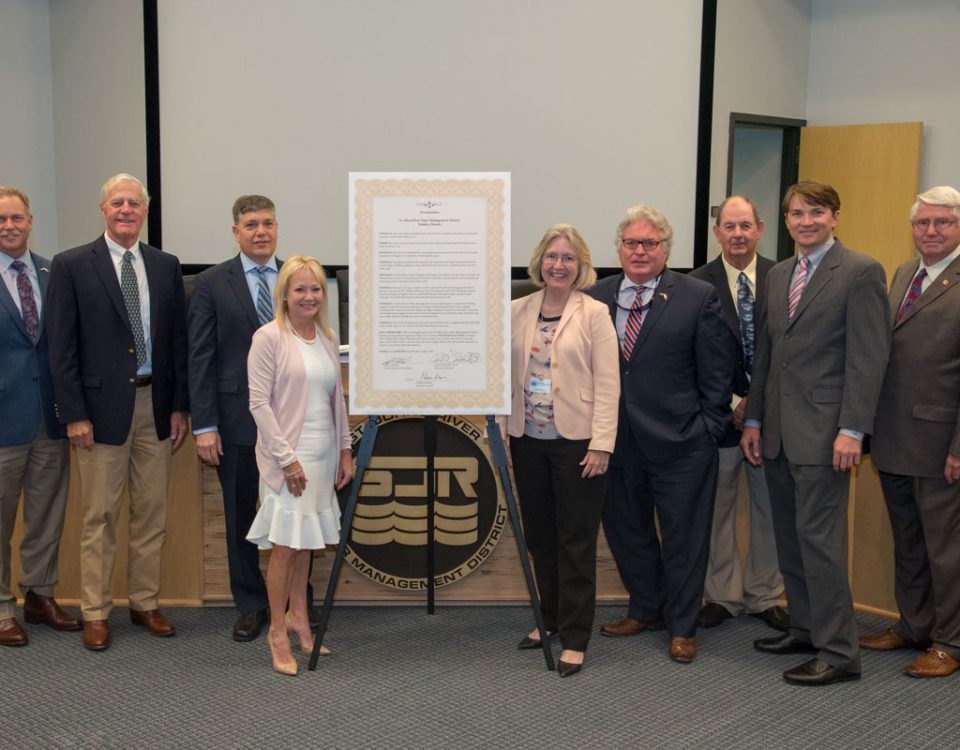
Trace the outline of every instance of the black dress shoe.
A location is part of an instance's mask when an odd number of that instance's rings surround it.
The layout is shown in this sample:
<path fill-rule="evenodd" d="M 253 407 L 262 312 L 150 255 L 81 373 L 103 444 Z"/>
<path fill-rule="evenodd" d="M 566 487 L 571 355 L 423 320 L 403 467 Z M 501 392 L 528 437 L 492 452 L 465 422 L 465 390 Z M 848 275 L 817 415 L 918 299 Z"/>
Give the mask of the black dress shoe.
<path fill-rule="evenodd" d="M 533 638 L 529 636 L 526 636 L 518 643 L 517 648 L 520 650 L 529 650 L 541 648 L 542 642 L 539 638 Z M 552 638 L 557 634 L 547 630 L 547 637 Z"/>
<path fill-rule="evenodd" d="M 253 612 L 242 613 L 236 622 L 233 628 L 233 640 L 240 642 L 247 642 L 255 640 L 259 636 L 262 627 L 266 618 L 266 610 L 261 610 Z"/>
<path fill-rule="evenodd" d="M 814 658 L 799 666 L 783 672 L 784 679 L 788 682 L 800 685 L 828 685 L 836 682 L 858 680 L 861 673 L 852 672 L 832 665 L 818 658 Z"/>
<path fill-rule="evenodd" d="M 713 602 L 708 602 L 701 610 L 699 617 L 698 623 L 701 628 L 712 628 L 720 625 L 725 620 L 734 617 L 727 609 L 720 604 Z"/>
<path fill-rule="evenodd" d="M 818 653 L 818 649 L 811 644 L 803 641 L 788 633 L 783 635 L 767 638 L 758 639 L 754 641 L 754 646 L 757 650 L 768 653 L 781 654 L 814 653 Z"/>
<path fill-rule="evenodd" d="M 750 613 L 750 615 L 764 622 L 767 626 L 779 631 L 784 632 L 789 631 L 790 621 L 788 613 L 781 606 L 776 605 L 760 612 Z"/>
<path fill-rule="evenodd" d="M 557 669 L 558 673 L 561 678 L 571 676 L 581 671 L 583 664 L 581 663 L 572 663 L 559 660 L 557 664 Z"/>

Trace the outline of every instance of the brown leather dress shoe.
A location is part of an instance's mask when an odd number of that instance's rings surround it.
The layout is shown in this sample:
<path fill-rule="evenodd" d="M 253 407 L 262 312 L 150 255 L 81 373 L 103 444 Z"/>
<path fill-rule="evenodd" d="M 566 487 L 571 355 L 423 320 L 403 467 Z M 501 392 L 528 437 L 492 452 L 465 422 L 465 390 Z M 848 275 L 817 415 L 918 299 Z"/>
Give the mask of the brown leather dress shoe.
<path fill-rule="evenodd" d="M 97 651 L 105 650 L 109 647 L 111 638 L 107 620 L 96 620 L 86 621 L 83 621 L 83 643 L 84 647 L 90 650 Z"/>
<path fill-rule="evenodd" d="M 26 646 L 28 643 L 28 636 L 20 624 L 14 616 L 0 621 L 0 645 L 13 647 Z"/>
<path fill-rule="evenodd" d="M 133 624 L 145 627 L 150 634 L 157 637 L 166 637 L 175 635 L 176 629 L 158 609 L 140 611 L 136 610 L 130 610 L 130 619 Z"/>
<path fill-rule="evenodd" d="M 671 659 L 679 663 L 688 663 L 692 662 L 696 655 L 696 646 L 694 637 L 683 637 L 671 636 L 669 646 L 669 655 Z"/>
<path fill-rule="evenodd" d="M 914 648 L 916 645 L 903 638 L 893 627 L 880 633 L 863 635 L 859 636 L 859 645 L 864 648 L 875 650 L 892 650 Z"/>
<path fill-rule="evenodd" d="M 665 626 L 662 621 L 643 622 L 630 617 L 625 618 L 600 625 L 600 634 L 609 637 L 625 637 L 634 636 L 646 630 L 655 631 L 663 630 Z"/>
<path fill-rule="evenodd" d="M 948 676 L 960 669 L 960 662 L 942 650 L 932 647 L 905 668 L 905 672 L 910 676 L 923 678 L 928 677 L 943 677 Z"/>
<path fill-rule="evenodd" d="M 30 624 L 45 624 L 58 631 L 77 631 L 82 629 L 82 620 L 78 617 L 73 617 L 67 614 L 59 605 L 54 598 L 39 595 L 29 590 L 25 596 L 23 608 L 25 620 Z"/>

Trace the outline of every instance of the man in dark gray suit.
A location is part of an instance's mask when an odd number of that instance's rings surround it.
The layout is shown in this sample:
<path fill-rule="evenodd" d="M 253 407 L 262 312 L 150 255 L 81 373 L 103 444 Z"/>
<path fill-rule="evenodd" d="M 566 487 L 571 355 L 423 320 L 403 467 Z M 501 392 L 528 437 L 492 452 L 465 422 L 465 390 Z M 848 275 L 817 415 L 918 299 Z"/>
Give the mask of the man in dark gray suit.
<path fill-rule="evenodd" d="M 755 640 L 756 649 L 777 654 L 811 653 L 816 657 L 783 673 L 785 680 L 797 684 L 821 685 L 858 678 L 862 669 L 847 568 L 847 511 L 851 468 L 860 463 L 863 434 L 871 433 L 889 348 L 884 271 L 879 263 L 845 247 L 832 233 L 839 220 L 840 198 L 831 186 L 806 180 L 788 188 L 782 203 L 786 225 L 797 245 L 798 257 L 777 264 L 767 275 L 767 303 L 759 334 L 741 444 L 748 462 L 764 465 L 770 493 L 779 560 L 791 613 L 791 630 L 783 636 Z"/>
<path fill-rule="evenodd" d="M 267 614 L 267 595 L 259 564 L 258 547 L 245 539 L 257 510 L 259 477 L 254 450 L 257 436 L 256 426 L 249 411 L 247 358 L 253 333 L 272 316 L 272 298 L 280 264 L 275 256 L 278 228 L 274 203 L 264 195 L 241 195 L 233 204 L 233 232 L 240 254 L 201 273 L 195 281 L 188 314 L 190 395 L 193 425 L 199 458 L 216 469 L 222 488 L 231 592 L 240 615 L 233 628 L 234 641 L 253 641 L 259 634 Z"/>
<path fill-rule="evenodd" d="M 896 272 L 890 290 L 891 353 L 878 408 L 873 453 L 889 513 L 895 544 L 895 594 L 901 617 L 896 627 L 879 634 L 861 636 L 862 647 L 884 650 L 907 648 L 928 649 L 904 669 L 913 677 L 945 677 L 960 669 L 960 464 L 960 252 L 960 191 L 941 185 L 921 194 L 911 209 L 912 236 L 919 256 L 903 264 Z"/>
<path fill-rule="evenodd" d="M 19 584 L 24 593 L 24 617 L 28 623 L 44 623 L 57 630 L 80 630 L 81 620 L 64 612 L 53 597 L 58 571 L 58 553 L 66 503 L 69 462 L 69 448 L 55 414 L 53 392 L 48 360 L 48 342 L 42 326 L 49 275 L 49 261 L 27 250 L 32 224 L 28 197 L 15 187 L 0 186 L 0 322 L 0 646 L 24 646 L 29 638 L 15 616 L 16 598 L 11 589 L 11 539 L 22 490 L 23 496 L 23 536 L 19 550 L 21 568 Z"/>
<path fill-rule="evenodd" d="M 784 632 L 789 626 L 789 618 L 777 601 L 783 591 L 783 582 L 779 571 L 768 489 L 763 469 L 747 463 L 739 446 L 755 350 L 756 325 L 766 301 L 764 295 L 766 274 L 775 262 L 756 253 L 765 224 L 752 201 L 742 196 L 732 196 L 723 201 L 718 210 L 714 231 L 722 251 L 720 256 L 690 273 L 692 277 L 706 280 L 716 288 L 725 322 L 732 332 L 736 359 L 733 389 L 733 421 L 720 442 L 718 481 L 710 543 L 710 556 L 704 587 L 705 604 L 700 613 L 699 626 L 705 628 L 718 626 L 725 620 L 745 612 Z M 749 489 L 749 547 L 745 566 L 741 564 L 737 535 L 737 502 L 740 477 L 745 471 Z"/>

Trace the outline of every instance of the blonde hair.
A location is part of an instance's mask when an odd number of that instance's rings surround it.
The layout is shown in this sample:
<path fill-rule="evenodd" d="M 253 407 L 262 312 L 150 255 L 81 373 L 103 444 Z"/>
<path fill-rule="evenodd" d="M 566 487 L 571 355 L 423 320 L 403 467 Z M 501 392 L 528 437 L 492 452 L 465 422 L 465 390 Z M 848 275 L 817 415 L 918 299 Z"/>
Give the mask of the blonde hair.
<path fill-rule="evenodd" d="M 287 292 L 292 276 L 305 268 L 311 271 L 319 283 L 323 294 L 323 301 L 314 317 L 316 324 L 327 337 L 333 339 L 333 332 L 329 325 L 328 298 L 328 288 L 325 271 L 319 261 L 312 257 L 303 255 L 297 255 L 284 260 L 280 269 L 274 292 L 274 303 L 275 319 L 280 329 L 286 331 L 288 327 L 288 309 L 286 300 Z"/>
<path fill-rule="evenodd" d="M 572 286 L 572 290 L 580 290 L 593 286 L 597 278 L 596 273 L 592 266 L 590 250 L 585 241 L 576 229 L 572 225 L 560 223 L 554 225 L 547 230 L 534 252 L 528 268 L 528 273 L 531 280 L 537 287 L 545 287 L 542 272 L 543 256 L 551 244 L 558 239 L 563 238 L 568 241 L 577 258 L 578 264 L 577 276 Z"/>

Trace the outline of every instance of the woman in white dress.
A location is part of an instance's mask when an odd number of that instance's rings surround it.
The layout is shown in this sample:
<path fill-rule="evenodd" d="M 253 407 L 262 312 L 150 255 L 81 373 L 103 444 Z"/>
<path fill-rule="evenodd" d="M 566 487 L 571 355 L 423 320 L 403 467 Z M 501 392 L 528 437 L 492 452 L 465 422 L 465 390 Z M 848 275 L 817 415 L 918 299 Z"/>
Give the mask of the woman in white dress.
<path fill-rule="evenodd" d="M 266 579 L 271 620 L 268 639 L 275 671 L 293 676 L 298 672 L 288 633 L 294 633 L 303 652 L 310 652 L 314 645 L 307 614 L 306 595 L 311 551 L 339 542 L 340 514 L 335 490 L 345 487 L 353 477 L 351 442 L 340 377 L 338 341 L 328 325 L 326 273 L 316 258 L 295 255 L 282 264 L 274 294 L 275 319 L 255 332 L 248 357 L 250 409 L 258 428 L 256 455 L 260 477 L 260 507 L 246 538 L 263 549 L 272 549 Z"/>

